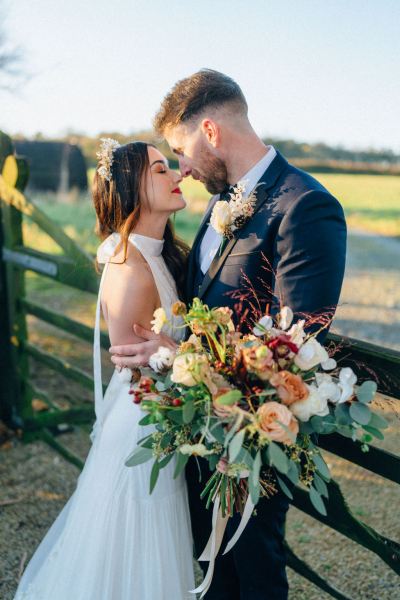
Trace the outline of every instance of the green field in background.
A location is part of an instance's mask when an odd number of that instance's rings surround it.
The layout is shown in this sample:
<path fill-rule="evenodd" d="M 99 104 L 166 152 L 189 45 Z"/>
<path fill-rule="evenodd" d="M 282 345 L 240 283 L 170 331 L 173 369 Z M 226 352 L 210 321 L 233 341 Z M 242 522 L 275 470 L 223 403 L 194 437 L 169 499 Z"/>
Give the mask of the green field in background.
<path fill-rule="evenodd" d="M 400 177 L 392 176 L 328 174 L 318 174 L 317 179 L 333 193 L 343 205 L 349 227 L 364 229 L 383 235 L 400 236 Z M 94 232 L 95 214 L 88 195 L 81 195 L 76 202 L 71 204 L 59 203 L 55 194 L 33 195 L 33 200 L 75 240 L 93 254 L 99 242 Z M 180 183 L 189 208 L 179 212 L 174 217 L 177 233 L 189 243 L 192 241 L 210 196 L 200 183 L 189 178 Z M 39 250 L 51 252 L 59 252 L 56 244 L 27 219 L 24 226 L 25 241 L 29 245 Z"/>

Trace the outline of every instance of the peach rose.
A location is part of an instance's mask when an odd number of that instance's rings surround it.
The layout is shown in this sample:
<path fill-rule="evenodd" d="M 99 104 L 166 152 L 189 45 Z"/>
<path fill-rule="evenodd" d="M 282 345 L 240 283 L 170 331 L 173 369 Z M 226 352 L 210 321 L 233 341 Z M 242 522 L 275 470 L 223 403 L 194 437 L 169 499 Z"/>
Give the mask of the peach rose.
<path fill-rule="evenodd" d="M 286 406 L 277 402 L 267 402 L 259 407 L 257 411 L 259 427 L 262 433 L 266 435 L 270 440 L 287 444 L 293 443 L 293 441 L 288 434 L 286 430 L 282 427 L 280 423 L 287 427 L 291 433 L 297 435 L 299 429 L 298 422 Z"/>
<path fill-rule="evenodd" d="M 309 393 L 308 388 L 301 377 L 285 370 L 283 370 L 275 374 L 271 377 L 270 382 L 277 390 L 277 392 L 281 400 L 286 406 L 290 406 L 292 403 L 304 400 L 308 397 Z"/>

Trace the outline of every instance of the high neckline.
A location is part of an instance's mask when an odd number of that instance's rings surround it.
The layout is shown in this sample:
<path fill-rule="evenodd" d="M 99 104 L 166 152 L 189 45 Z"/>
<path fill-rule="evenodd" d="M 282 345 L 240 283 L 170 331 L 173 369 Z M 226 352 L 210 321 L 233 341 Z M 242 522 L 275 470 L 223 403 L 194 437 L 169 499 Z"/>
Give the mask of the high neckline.
<path fill-rule="evenodd" d="M 156 257 L 161 256 L 163 249 L 164 244 L 164 240 L 157 239 L 147 236 L 135 233 L 131 233 L 128 238 L 130 242 L 137 246 L 139 250 L 143 250 L 145 252 L 149 255 Z"/>

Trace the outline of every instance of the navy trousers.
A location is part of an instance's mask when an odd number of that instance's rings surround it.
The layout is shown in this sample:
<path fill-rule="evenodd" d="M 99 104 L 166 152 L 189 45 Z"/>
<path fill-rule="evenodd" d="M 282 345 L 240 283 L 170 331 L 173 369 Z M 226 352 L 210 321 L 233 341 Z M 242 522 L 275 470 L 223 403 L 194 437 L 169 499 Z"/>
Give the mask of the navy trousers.
<path fill-rule="evenodd" d="M 216 561 L 213 579 L 210 589 L 205 596 L 205 600 L 288 600 L 288 586 L 286 574 L 286 556 L 283 543 L 286 515 L 289 505 L 286 497 L 280 492 L 269 499 L 261 498 L 256 508 L 257 514 L 251 518 L 240 538 L 231 551 L 222 556 L 225 546 L 236 530 L 241 518 L 241 514 L 236 514 L 229 520 L 222 546 Z M 206 460 L 199 458 L 198 462 L 192 457 L 188 462 L 186 469 L 190 509 L 196 558 L 202 553 L 211 532 L 211 522 L 212 508 L 206 509 L 204 500 L 200 499 L 200 494 L 211 473 Z M 208 567 L 207 561 L 200 564 L 205 574 Z M 202 479 L 199 483 L 199 466 Z"/>

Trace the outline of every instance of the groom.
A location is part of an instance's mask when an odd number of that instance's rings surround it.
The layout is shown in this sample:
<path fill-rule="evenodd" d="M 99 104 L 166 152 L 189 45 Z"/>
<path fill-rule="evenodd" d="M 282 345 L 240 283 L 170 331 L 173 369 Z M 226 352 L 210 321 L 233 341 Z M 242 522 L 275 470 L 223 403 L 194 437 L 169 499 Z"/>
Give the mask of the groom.
<path fill-rule="evenodd" d="M 229 77 L 216 71 L 204 69 L 178 82 L 165 98 L 155 119 L 155 130 L 164 137 L 178 158 L 182 176 L 200 180 L 213 196 L 207 209 L 189 256 L 187 286 L 188 302 L 197 296 L 210 306 L 234 306 L 238 301 L 230 293 L 244 288 L 243 272 L 253 285 L 261 301 L 261 309 L 278 297 L 281 304 L 289 306 L 297 316 L 333 314 L 338 301 L 344 272 L 346 245 L 346 227 L 342 208 L 336 199 L 318 182 L 306 173 L 290 165 L 278 151 L 262 142 L 250 125 L 246 100 L 239 86 Z M 288 588 L 285 569 L 284 528 L 288 502 L 284 494 L 278 493 L 270 499 L 262 499 L 236 545 L 228 554 L 217 558 L 212 585 L 206 595 L 206 600 L 283 600 L 287 598 Z M 209 224 L 212 210 L 218 200 L 228 198 L 229 186 L 247 179 L 244 197 L 256 187 L 256 200 L 252 216 L 219 251 L 223 237 Z M 196 460 L 188 463 L 187 476 L 192 525 L 197 557 L 203 550 L 211 531 L 211 513 L 200 498 L 200 492 L 209 475 L 206 461 L 201 461 L 202 479 L 200 483 Z M 158 346 L 168 343 L 164 336 L 156 337 L 152 333 L 135 326 L 135 333 L 147 340 L 139 344 L 111 349 L 114 364 L 132 366 L 145 363 Z M 237 527 L 240 514 L 228 522 L 226 540 L 231 538 Z M 252 305 L 245 301 L 242 313 Z"/>

